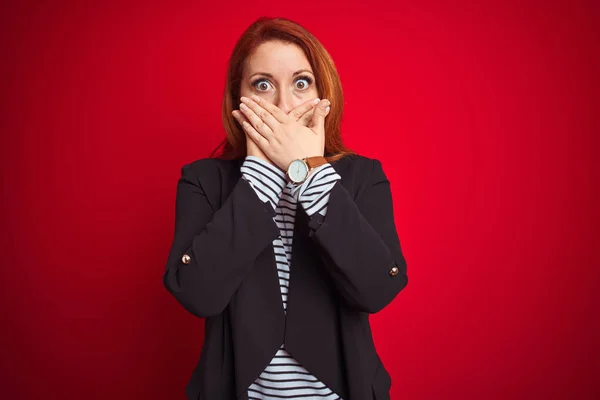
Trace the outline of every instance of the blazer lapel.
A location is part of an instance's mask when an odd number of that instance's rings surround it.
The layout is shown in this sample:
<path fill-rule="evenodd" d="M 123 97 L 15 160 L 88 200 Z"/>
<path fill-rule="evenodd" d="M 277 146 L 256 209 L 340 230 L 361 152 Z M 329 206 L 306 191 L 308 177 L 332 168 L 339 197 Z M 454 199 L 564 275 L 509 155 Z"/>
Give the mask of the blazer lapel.
<path fill-rule="evenodd" d="M 338 339 L 327 334 L 335 331 L 339 318 L 337 306 L 338 301 L 334 284 L 320 258 L 320 252 L 313 240 L 309 236 L 309 222 L 310 218 L 302 206 L 298 203 L 296 214 L 290 271 L 290 281 L 289 285 L 285 335 L 286 350 L 315 376 L 338 395 L 343 398 L 347 397 L 345 378 L 340 373 L 342 366 L 337 363 L 342 357 L 342 349 Z M 339 166 L 333 163 L 334 168 Z"/>
<path fill-rule="evenodd" d="M 236 389 L 238 398 L 246 399 L 248 388 L 269 363 L 284 341 L 285 319 L 273 246 L 267 246 L 254 261 L 254 266 L 243 279 L 227 307 L 231 322 L 231 334 L 233 339 Z M 241 177 L 240 169 L 243 159 L 235 160 L 230 164 L 223 181 L 221 202 L 225 201 Z M 275 224 L 274 220 L 265 222 Z"/>

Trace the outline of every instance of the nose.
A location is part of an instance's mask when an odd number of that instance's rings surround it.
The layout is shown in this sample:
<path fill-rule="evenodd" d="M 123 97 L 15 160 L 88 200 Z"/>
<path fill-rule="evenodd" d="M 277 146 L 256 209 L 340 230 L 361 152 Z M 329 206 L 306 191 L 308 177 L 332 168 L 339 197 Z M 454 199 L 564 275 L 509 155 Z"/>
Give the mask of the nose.
<path fill-rule="evenodd" d="M 294 98 L 293 93 L 284 90 L 279 92 L 278 97 L 275 104 L 283 111 L 287 114 L 293 109 L 294 105 Z"/>

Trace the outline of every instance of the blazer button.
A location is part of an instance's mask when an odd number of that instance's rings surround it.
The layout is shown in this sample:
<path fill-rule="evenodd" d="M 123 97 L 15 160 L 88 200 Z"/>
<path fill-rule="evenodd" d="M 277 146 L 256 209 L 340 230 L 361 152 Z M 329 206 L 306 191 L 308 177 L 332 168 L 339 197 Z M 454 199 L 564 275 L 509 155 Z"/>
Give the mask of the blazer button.
<path fill-rule="evenodd" d="M 189 264 L 191 260 L 191 258 L 188 254 L 184 254 L 182 257 L 182 262 L 185 264 Z"/>
<path fill-rule="evenodd" d="M 399 270 L 400 269 L 396 266 L 394 266 L 394 267 L 390 269 L 389 274 L 389 275 L 394 276 L 396 276 L 398 274 Z"/>

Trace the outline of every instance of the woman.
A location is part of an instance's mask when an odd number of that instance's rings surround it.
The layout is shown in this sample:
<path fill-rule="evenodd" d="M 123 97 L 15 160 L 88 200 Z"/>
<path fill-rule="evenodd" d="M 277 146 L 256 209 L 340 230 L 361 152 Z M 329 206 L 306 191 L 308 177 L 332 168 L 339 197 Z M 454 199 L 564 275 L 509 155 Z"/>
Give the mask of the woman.
<path fill-rule="evenodd" d="M 222 116 L 227 135 L 219 158 L 201 159 L 183 166 L 177 188 L 175 233 L 164 276 L 165 287 L 190 313 L 205 319 L 205 337 L 200 359 L 186 388 L 187 399 L 342 399 L 346 400 L 389 399 L 391 380 L 374 347 L 368 316 L 386 306 L 407 284 L 406 266 L 395 227 L 390 185 L 378 160 L 360 156 L 344 147 L 340 134 L 343 99 L 339 77 L 329 54 L 307 30 L 287 19 L 260 18 L 247 29 L 235 46 L 229 65 Z"/>

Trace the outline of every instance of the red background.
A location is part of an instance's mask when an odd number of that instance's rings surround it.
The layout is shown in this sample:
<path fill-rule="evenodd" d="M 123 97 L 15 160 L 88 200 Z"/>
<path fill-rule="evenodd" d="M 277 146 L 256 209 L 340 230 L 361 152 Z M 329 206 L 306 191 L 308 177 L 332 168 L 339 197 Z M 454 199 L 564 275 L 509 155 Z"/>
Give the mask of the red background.
<path fill-rule="evenodd" d="M 385 310 L 371 317 L 378 351 L 393 379 L 392 399 L 591 399 L 600 396 L 598 235 L 599 169 L 594 159 L 599 147 L 598 50 L 600 11 L 597 1 L 484 2 L 314 2 L 72 2 L 2 2 L 2 155 L 3 186 L 1 310 L 3 318 L 1 394 L 4 399 L 184 399 L 184 387 L 200 354 L 203 321 L 184 311 L 161 285 L 173 231 L 175 191 L 181 165 L 207 156 L 222 137 L 220 106 L 228 56 L 241 32 L 259 16 L 286 16 L 304 25 L 320 39 L 336 62 L 346 92 L 343 131 L 347 144 L 365 155 L 380 159 L 392 184 L 396 223 L 408 263 L 409 285 Z"/>

